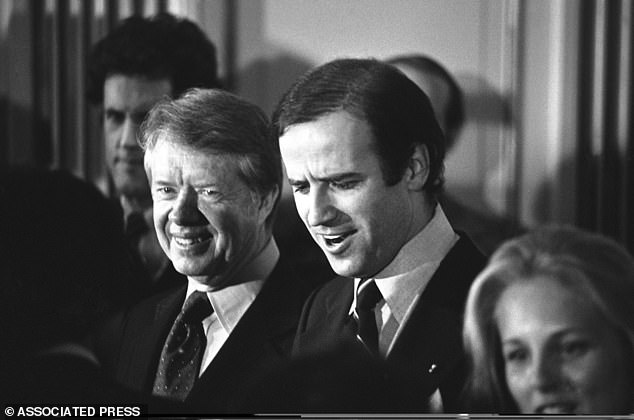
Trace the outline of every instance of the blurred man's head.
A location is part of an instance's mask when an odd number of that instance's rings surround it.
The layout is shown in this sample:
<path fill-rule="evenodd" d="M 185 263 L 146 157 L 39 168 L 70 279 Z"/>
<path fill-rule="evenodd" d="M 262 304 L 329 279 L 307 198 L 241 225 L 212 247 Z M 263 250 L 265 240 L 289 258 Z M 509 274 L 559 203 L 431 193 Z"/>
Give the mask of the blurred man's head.
<path fill-rule="evenodd" d="M 5 340 L 4 350 L 11 346 L 24 355 L 64 342 L 80 340 L 111 311 L 125 304 L 129 294 L 130 275 L 121 218 L 117 208 L 94 186 L 63 171 L 33 170 L 13 170 L 5 173 L 0 181 L 0 209 L 2 216 L 0 243 L 3 258 L 2 266 L 3 276 L 2 308 L 9 314 L 11 323 L 3 333 Z"/>
<path fill-rule="evenodd" d="M 462 90 L 452 75 L 439 63 L 430 57 L 422 55 L 403 55 L 386 60 L 386 62 L 396 67 L 419 86 L 429 97 L 437 119 L 445 135 L 447 151 L 452 148 L 461 130 L 465 120 L 464 101 Z"/>
<path fill-rule="evenodd" d="M 217 75 L 216 48 L 195 23 L 185 19 L 179 19 L 167 14 L 160 14 L 152 18 L 132 17 L 125 20 L 109 34 L 95 45 L 89 57 L 87 97 L 95 104 L 103 107 L 103 127 L 107 167 L 117 195 L 121 195 L 140 201 L 150 202 L 149 190 L 143 167 L 143 154 L 137 143 L 138 128 L 152 106 L 164 97 L 177 97 L 187 89 L 195 87 L 214 88 L 219 86 Z"/>

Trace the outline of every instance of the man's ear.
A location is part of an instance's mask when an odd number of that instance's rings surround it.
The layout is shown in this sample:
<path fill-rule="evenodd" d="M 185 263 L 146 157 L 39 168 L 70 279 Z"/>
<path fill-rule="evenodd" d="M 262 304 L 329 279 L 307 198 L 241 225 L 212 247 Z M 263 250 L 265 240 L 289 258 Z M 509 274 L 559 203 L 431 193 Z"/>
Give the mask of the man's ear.
<path fill-rule="evenodd" d="M 418 144 L 409 159 L 407 170 L 405 171 L 406 180 L 409 189 L 415 191 L 422 191 L 423 188 L 428 178 L 430 165 L 428 149 L 425 145 Z"/>

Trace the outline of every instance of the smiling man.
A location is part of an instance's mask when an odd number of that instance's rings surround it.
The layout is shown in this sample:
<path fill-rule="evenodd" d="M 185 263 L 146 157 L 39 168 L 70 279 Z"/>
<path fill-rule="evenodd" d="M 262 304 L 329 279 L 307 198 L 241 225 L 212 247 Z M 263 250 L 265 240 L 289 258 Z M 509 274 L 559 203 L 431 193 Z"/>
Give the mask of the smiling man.
<path fill-rule="evenodd" d="M 339 277 L 314 292 L 305 304 L 295 343 L 295 354 L 320 352 L 351 341 L 359 344 L 359 351 L 367 351 L 416 377 L 415 393 L 423 405 L 427 394 L 434 410 L 459 411 L 458 396 L 465 378 L 460 332 L 464 302 L 471 282 L 486 260 L 466 236 L 453 230 L 436 199 L 436 193 L 442 185 L 444 140 L 427 96 L 412 82 L 395 68 L 375 60 L 342 59 L 328 63 L 311 71 L 299 79 L 283 97 L 274 115 L 274 122 L 284 163 L 300 217 Z"/>
<path fill-rule="evenodd" d="M 150 113 L 142 129 L 146 168 L 154 205 L 154 226 L 161 247 L 178 271 L 187 276 L 187 284 L 142 301 L 124 315 L 115 377 L 130 387 L 167 398 L 185 402 L 188 411 L 201 413 L 227 413 L 233 398 L 243 392 L 252 379 L 289 357 L 304 295 L 301 286 L 283 259 L 272 236 L 272 227 L 281 189 L 282 171 L 279 151 L 269 134 L 268 119 L 260 109 L 227 92 L 195 89 L 176 100 L 160 102 Z"/>
<path fill-rule="evenodd" d="M 92 48 L 88 63 L 88 97 L 93 103 L 102 107 L 105 160 L 113 195 L 121 205 L 125 222 L 127 240 L 135 266 L 136 295 L 144 296 L 166 289 L 185 280 L 174 269 L 160 247 L 152 226 L 152 201 L 143 163 L 143 152 L 137 141 L 139 127 L 149 110 L 163 97 L 177 97 L 187 89 L 195 87 L 212 88 L 218 87 L 216 56 L 215 46 L 195 23 L 165 13 L 149 18 L 134 16 L 126 19 Z"/>

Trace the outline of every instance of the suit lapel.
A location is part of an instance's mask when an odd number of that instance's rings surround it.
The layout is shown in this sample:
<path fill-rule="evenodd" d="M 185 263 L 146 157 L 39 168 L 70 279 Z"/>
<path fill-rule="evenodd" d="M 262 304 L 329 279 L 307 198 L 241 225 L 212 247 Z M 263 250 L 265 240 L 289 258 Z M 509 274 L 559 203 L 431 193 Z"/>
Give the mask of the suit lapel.
<path fill-rule="evenodd" d="M 216 356 L 199 379 L 190 395 L 190 399 L 201 401 L 206 398 L 221 406 L 232 391 L 232 387 L 251 379 L 257 372 L 289 357 L 293 334 L 297 326 L 297 322 L 303 300 L 303 295 L 299 283 L 281 258 L 274 270 L 265 283 L 259 294 L 233 330 Z"/>
<path fill-rule="evenodd" d="M 447 375 L 455 375 L 456 366 L 461 365 L 463 357 L 461 332 L 464 304 L 471 283 L 486 261 L 484 257 L 467 237 L 462 237 L 447 255 L 430 281 L 397 340 L 388 359 L 398 364 L 405 364 L 418 375 L 424 384 L 429 386 L 429 391 L 433 392 Z"/>
<path fill-rule="evenodd" d="M 129 318 L 131 323 L 126 329 L 127 337 L 123 339 L 122 358 L 127 363 L 118 365 L 117 376 L 123 383 L 129 384 L 133 389 L 143 391 L 150 391 L 152 386 L 157 365 L 166 337 L 184 301 L 186 286 L 181 286 L 177 288 L 151 298 L 133 308 L 133 312 Z"/>
<path fill-rule="evenodd" d="M 329 282 L 322 288 L 313 293 L 304 309 L 304 313 L 295 339 L 294 354 L 315 353 L 321 352 L 330 347 L 335 347 L 346 342 L 356 342 L 356 325 L 349 313 L 353 299 L 354 287 L 352 278 L 338 277 Z"/>

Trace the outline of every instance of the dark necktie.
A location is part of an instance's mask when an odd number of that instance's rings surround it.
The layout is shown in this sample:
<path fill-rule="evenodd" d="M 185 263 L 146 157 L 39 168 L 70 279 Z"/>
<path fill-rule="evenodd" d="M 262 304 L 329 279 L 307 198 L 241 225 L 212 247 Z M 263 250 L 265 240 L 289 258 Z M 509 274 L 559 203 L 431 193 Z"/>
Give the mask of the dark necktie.
<path fill-rule="evenodd" d="M 357 296 L 356 311 L 358 318 L 358 331 L 357 336 L 374 355 L 378 354 L 378 334 L 374 309 L 379 301 L 383 298 L 374 280 L 367 280 L 367 284 L 364 285 L 363 288 L 359 287 Z"/>
<path fill-rule="evenodd" d="M 206 345 L 206 340 L 201 321 L 213 312 L 211 305 L 205 293 L 196 291 L 188 297 L 182 310 L 176 319 L 168 336 L 162 351 L 153 389 L 153 394 L 167 397 L 183 402 L 191 390 L 198 376 L 201 362 Z"/>

